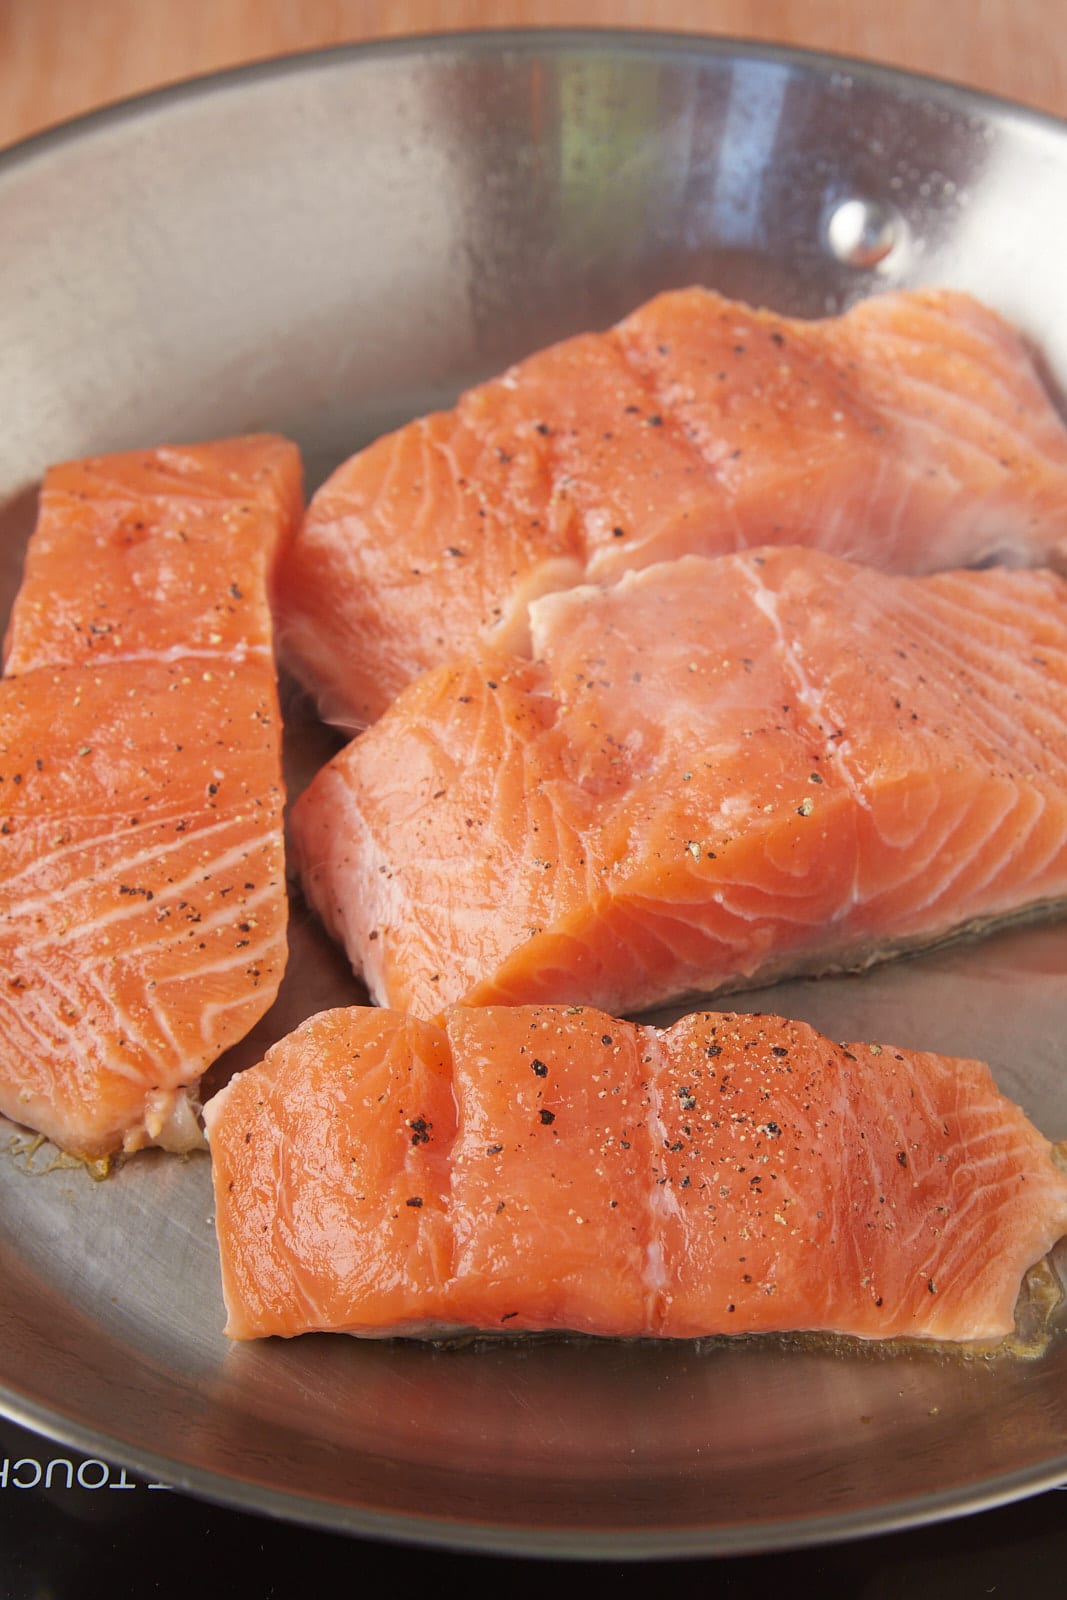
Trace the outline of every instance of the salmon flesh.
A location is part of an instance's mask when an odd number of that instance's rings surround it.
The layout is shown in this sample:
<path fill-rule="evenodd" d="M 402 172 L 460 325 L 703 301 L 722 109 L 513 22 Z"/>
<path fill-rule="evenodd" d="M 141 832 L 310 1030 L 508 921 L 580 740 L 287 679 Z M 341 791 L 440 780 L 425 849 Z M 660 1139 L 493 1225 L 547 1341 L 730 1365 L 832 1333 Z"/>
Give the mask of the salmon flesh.
<path fill-rule="evenodd" d="M 1022 1278 L 1067 1229 L 1067 1180 L 1048 1141 L 1000 1094 L 983 1064 L 865 1044 L 835 1045 L 802 1023 L 769 1017 L 693 1014 L 662 1033 L 588 1008 L 449 1009 L 437 1025 L 373 1008 L 336 1010 L 311 1018 L 206 1104 L 228 1333 L 237 1340 L 326 1329 L 373 1337 L 564 1331 L 611 1336 L 693 1337 L 807 1330 L 869 1340 L 996 1341 L 1011 1333 Z"/>
<path fill-rule="evenodd" d="M 429 1017 L 449 1003 L 581 1003 L 627 1014 L 683 997 L 746 988 L 789 974 L 860 968 L 893 952 L 920 948 L 987 923 L 1055 910 L 1067 900 L 1067 582 L 1048 571 L 994 570 L 898 578 L 800 547 L 771 547 L 713 559 L 689 556 L 630 575 L 608 589 L 585 587 L 543 598 L 531 608 L 535 661 L 485 649 L 412 684 L 389 711 L 325 766 L 294 808 L 292 837 L 305 891 L 379 1003 Z"/>
<path fill-rule="evenodd" d="M 1067 431 L 1023 339 L 1001 317 L 964 293 L 939 290 L 885 294 L 823 321 L 792 320 L 692 288 L 659 295 L 607 332 L 585 334 L 539 352 L 461 398 L 456 408 L 414 421 L 351 457 L 318 492 L 285 561 L 280 626 L 284 651 L 331 721 L 354 728 L 374 720 L 411 679 L 484 643 L 520 655 L 529 651 L 528 604 L 539 595 L 585 582 L 610 583 L 626 572 L 687 553 L 713 555 L 765 544 L 796 543 L 895 572 L 914 573 L 993 563 L 1053 565 L 1067 554 Z"/>
<path fill-rule="evenodd" d="M 202 1142 L 196 1119 L 196 1083 L 209 1064 L 268 1010 L 284 970 L 287 946 L 279 715 L 268 592 L 278 554 L 300 515 L 302 470 L 294 445 L 264 437 L 102 458 L 58 467 L 48 474 L 9 631 L 6 672 L 0 692 L 0 1111 L 78 1156 L 96 1158 L 154 1143 L 181 1150 Z"/>

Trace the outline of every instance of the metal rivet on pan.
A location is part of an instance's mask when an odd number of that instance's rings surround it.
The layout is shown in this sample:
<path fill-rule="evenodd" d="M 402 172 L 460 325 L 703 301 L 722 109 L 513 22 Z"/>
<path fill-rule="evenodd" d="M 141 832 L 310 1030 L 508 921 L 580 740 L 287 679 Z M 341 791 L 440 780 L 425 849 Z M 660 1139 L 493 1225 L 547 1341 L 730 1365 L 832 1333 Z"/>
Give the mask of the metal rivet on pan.
<path fill-rule="evenodd" d="M 843 264 L 861 269 L 870 269 L 880 265 L 903 240 L 906 230 L 903 219 L 894 207 L 886 203 L 854 197 L 838 202 L 828 217 L 825 227 L 825 236 L 830 252 Z"/>

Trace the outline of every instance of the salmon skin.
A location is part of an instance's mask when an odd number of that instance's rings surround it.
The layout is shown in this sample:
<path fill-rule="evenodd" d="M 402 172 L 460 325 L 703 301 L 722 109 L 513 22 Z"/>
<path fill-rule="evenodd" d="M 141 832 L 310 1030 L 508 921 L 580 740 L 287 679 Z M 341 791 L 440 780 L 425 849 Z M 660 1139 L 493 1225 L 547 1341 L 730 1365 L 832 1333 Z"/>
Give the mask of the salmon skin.
<path fill-rule="evenodd" d="M 181 1150 L 203 1142 L 196 1119 L 198 1080 L 212 1060 L 246 1033 L 272 1002 L 285 966 L 287 906 L 283 852 L 279 714 L 267 590 L 274 563 L 300 512 L 301 467 L 295 446 L 269 436 L 105 458 L 62 466 L 49 474 L 8 636 L 7 671 L 0 692 L 0 1111 L 80 1157 L 97 1158 L 155 1143 Z"/>
<path fill-rule="evenodd" d="M 376 719 L 408 681 L 484 642 L 513 653 L 528 653 L 527 605 L 540 594 L 585 582 L 611 583 L 625 572 L 690 552 L 711 555 L 771 543 L 796 543 L 896 572 L 915 573 L 992 563 L 1050 565 L 1067 551 L 1067 432 L 1017 331 L 968 295 L 941 290 L 890 294 L 861 302 L 842 316 L 811 322 L 784 318 L 695 288 L 659 295 L 608 332 L 584 335 L 544 350 L 462 397 L 455 409 L 416 420 L 349 459 L 317 493 L 285 562 L 280 631 L 284 652 L 331 720 L 354 729 Z"/>
<path fill-rule="evenodd" d="M 628 1014 L 682 997 L 734 990 L 794 974 L 858 968 L 991 922 L 1049 910 L 1067 901 L 1067 582 L 1046 571 L 984 571 L 897 578 L 801 548 L 772 547 L 717 559 L 686 557 L 632 574 L 610 589 L 581 588 L 541 599 L 532 609 L 536 662 L 485 650 L 413 683 L 388 713 L 325 766 L 294 807 L 291 842 L 305 891 L 379 1003 L 430 1017 L 446 1004 L 586 1003 Z"/>
<path fill-rule="evenodd" d="M 228 1334 L 237 1339 L 332 1330 L 367 1336 L 444 1336 L 468 1329 L 505 1333 L 558 1330 L 617 1337 L 677 1337 L 812 1330 L 865 1340 L 996 1341 L 1011 1333 L 1022 1278 L 1067 1229 L 1067 1181 L 1048 1142 L 998 1090 L 984 1064 L 866 1044 L 835 1045 L 804 1024 L 767 1016 L 693 1014 L 661 1033 L 589 1008 L 448 1009 L 438 1025 L 366 1007 L 321 1013 L 271 1048 L 264 1062 L 236 1077 L 206 1105 Z"/>

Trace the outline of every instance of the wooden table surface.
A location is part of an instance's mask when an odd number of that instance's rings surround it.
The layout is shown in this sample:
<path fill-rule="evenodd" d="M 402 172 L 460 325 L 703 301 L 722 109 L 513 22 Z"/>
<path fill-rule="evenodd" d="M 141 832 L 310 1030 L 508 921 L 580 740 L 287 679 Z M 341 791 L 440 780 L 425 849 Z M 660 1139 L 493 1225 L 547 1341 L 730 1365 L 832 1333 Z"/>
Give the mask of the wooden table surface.
<path fill-rule="evenodd" d="M 363 39 L 477 27 L 550 26 L 613 26 L 669 29 L 746 37 L 854 55 L 959 81 L 1061 115 L 1067 115 L 1067 8 L 1062 0 L 583 0 L 307 0 L 0 0 L 0 146 L 90 109 L 143 90 L 248 61 Z"/>

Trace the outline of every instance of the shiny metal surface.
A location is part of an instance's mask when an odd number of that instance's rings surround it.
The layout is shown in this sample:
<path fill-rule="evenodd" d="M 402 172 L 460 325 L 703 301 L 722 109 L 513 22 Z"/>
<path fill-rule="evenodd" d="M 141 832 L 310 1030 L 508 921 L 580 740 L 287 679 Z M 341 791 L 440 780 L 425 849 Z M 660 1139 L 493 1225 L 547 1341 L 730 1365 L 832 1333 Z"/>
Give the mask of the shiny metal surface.
<path fill-rule="evenodd" d="M 478 35 L 344 51 L 224 77 L 107 113 L 0 158 L 0 578 L 10 599 L 41 469 L 54 458 L 266 426 L 291 433 L 307 451 L 312 481 L 357 445 L 546 340 L 614 319 L 657 288 L 697 280 L 794 313 L 819 314 L 889 285 L 945 282 L 981 293 L 1041 341 L 1052 379 L 1067 382 L 1067 295 L 1063 274 L 1067 131 L 1043 119 L 932 83 L 784 52 L 653 36 Z M 104 1185 L 7 1141 L 0 1164 L 0 1402 L 12 1418 L 208 1497 L 330 1527 L 479 1548 L 622 1556 L 741 1551 L 840 1538 L 977 1509 L 1067 1479 L 1067 1329 L 1037 1362 L 970 1362 L 924 1353 L 880 1355 L 758 1343 L 678 1347 L 538 1342 L 446 1351 L 315 1337 L 289 1344 L 232 1347 L 223 1339 L 207 1159 L 135 1158 Z M 853 979 L 786 985 L 739 1002 L 803 1016 L 832 1033 L 980 1055 L 1050 1136 L 1067 1137 L 1067 938 L 1061 926 L 1017 931 Z M 290 974 L 275 1011 L 212 1077 L 216 1084 L 305 1014 L 359 993 L 323 937 L 298 914 Z M 294 700 L 289 724 L 296 785 L 331 746 Z"/>

